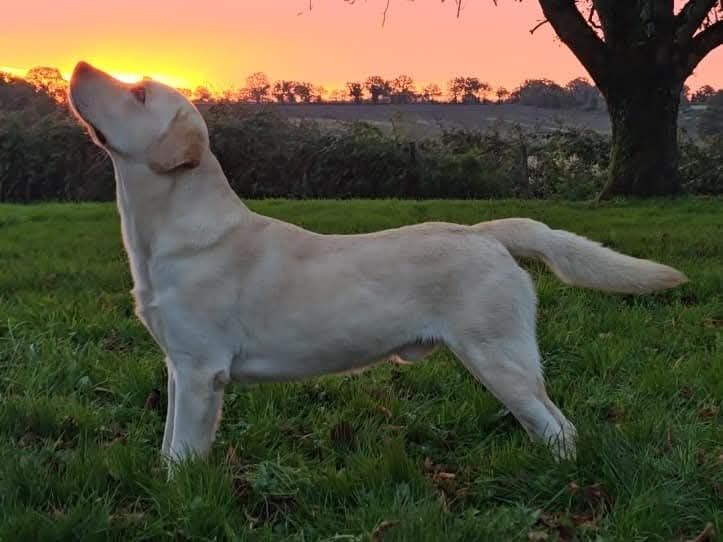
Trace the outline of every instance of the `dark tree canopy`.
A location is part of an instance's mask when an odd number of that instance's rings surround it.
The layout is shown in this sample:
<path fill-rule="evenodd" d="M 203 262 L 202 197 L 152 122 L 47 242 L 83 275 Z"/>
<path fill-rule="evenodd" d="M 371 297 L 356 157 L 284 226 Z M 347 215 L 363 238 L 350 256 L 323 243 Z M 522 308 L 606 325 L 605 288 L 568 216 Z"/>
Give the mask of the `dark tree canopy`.
<path fill-rule="evenodd" d="M 271 86 L 267 76 L 262 72 L 255 72 L 247 77 L 246 82 L 246 92 L 251 99 L 257 103 L 263 102 L 268 96 Z"/>
<path fill-rule="evenodd" d="M 361 103 L 363 98 L 364 88 L 364 84 L 360 82 L 347 82 L 347 87 L 348 93 L 355 103 Z"/>
<path fill-rule="evenodd" d="M 63 77 L 61 73 L 57 68 L 41 66 L 32 68 L 25 75 L 24 79 L 37 88 L 42 90 L 58 102 L 63 102 L 66 100 L 68 84 Z"/>
<path fill-rule="evenodd" d="M 45 89 L 37 87 L 29 81 L 1 72 L 0 73 L 0 111 L 10 111 L 33 110 L 42 114 L 46 114 L 57 109 L 57 102 L 53 98 Z"/>
<path fill-rule="evenodd" d="M 391 90 L 391 83 L 380 76 L 375 75 L 368 77 L 365 83 L 365 87 L 371 97 L 373 103 L 378 103 L 381 98 L 390 96 Z"/>

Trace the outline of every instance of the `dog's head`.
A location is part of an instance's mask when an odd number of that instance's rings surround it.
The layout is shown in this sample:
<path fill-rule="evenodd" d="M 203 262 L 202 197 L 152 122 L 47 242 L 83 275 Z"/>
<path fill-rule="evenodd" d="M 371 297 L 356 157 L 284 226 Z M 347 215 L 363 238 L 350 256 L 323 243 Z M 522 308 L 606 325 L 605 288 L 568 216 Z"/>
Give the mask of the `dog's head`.
<path fill-rule="evenodd" d="M 69 93 L 71 106 L 79 118 L 88 128 L 94 142 L 108 152 L 112 157 L 140 164 L 145 164 L 158 174 L 167 174 L 183 168 L 196 168 L 209 146 L 208 132 L 205 122 L 195 107 L 179 92 L 163 84 L 149 80 L 134 84 L 126 84 L 84 62 L 79 62 L 75 68 L 71 79 Z"/>

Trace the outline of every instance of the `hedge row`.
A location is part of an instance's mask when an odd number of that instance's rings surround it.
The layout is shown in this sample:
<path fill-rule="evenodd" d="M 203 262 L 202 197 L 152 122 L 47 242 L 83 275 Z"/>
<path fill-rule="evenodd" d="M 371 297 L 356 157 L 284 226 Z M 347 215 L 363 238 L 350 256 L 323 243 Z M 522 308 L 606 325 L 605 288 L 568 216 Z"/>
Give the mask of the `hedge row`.
<path fill-rule="evenodd" d="M 244 198 L 288 197 L 293 198 L 498 198 L 515 197 L 585 199 L 593 197 L 604 184 L 609 152 L 609 138 L 596 132 L 574 130 L 532 134 L 509 129 L 485 132 L 464 130 L 448 131 L 433 139 L 417 140 L 363 122 L 341 123 L 332 129 L 312 121 L 292 121 L 267 111 L 252 113 L 219 105 L 205 112 L 213 147 L 235 191 Z M 93 146 L 78 124 L 63 111 L 42 117 L 23 111 L 3 114 L 0 118 L 0 201 L 27 202 L 45 200 L 112 200 L 115 194 L 112 167 L 104 152 Z M 685 188 L 692 194 L 723 194 L 723 137 L 719 136 L 700 141 L 684 140 L 681 144 L 681 172 Z"/>

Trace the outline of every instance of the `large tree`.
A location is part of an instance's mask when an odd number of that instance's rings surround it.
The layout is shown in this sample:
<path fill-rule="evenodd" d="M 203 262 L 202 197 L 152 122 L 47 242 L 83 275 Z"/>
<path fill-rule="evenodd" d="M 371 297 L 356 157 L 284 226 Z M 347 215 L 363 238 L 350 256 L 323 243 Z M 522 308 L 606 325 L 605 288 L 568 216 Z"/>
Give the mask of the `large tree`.
<path fill-rule="evenodd" d="M 619 195 L 649 196 L 674 194 L 679 191 L 677 125 L 681 93 L 685 81 L 704 57 L 723 42 L 723 22 L 719 18 L 723 10 L 722 0 L 689 0 L 679 12 L 675 13 L 674 0 L 538 0 L 546 18 L 562 41 L 566 44 L 592 77 L 607 102 L 612 128 L 611 159 L 608 182 L 600 197 Z"/>
<path fill-rule="evenodd" d="M 369 76 L 365 83 L 365 88 L 371 96 L 372 102 L 375 104 L 379 103 L 380 98 L 389 96 L 391 92 L 391 83 L 380 76 Z"/>
<path fill-rule="evenodd" d="M 723 0 L 690 0 L 676 13 L 675 0 L 538 0 L 545 17 L 563 43 L 567 45 L 588 72 L 604 96 L 608 106 L 612 127 L 611 161 L 608 182 L 600 197 L 626 195 L 645 196 L 674 194 L 680 190 L 678 171 L 677 122 L 683 84 L 704 57 L 723 42 Z M 459 17 L 464 0 L 451 0 Z"/>
<path fill-rule="evenodd" d="M 67 90 L 68 84 L 63 77 L 61 73 L 57 68 L 40 66 L 30 69 L 27 73 L 24 79 L 37 88 L 42 90 L 58 102 L 65 102 L 67 98 Z"/>
<path fill-rule="evenodd" d="M 33 84 L 27 81 L 23 78 L 16 77 L 10 74 L 0 71 L 0 114 L 4 111 L 9 111 L 34 110 L 42 115 L 46 115 L 58 108 L 58 102 L 43 89 L 39 89 Z"/>
<path fill-rule="evenodd" d="M 353 99 L 354 103 L 360 104 L 363 100 L 364 85 L 360 82 L 347 82 L 346 84 L 349 96 Z"/>
<path fill-rule="evenodd" d="M 298 100 L 304 103 L 310 103 L 314 97 L 314 89 L 312 84 L 308 82 L 295 82 L 293 88 L 293 94 L 296 96 Z"/>
<path fill-rule="evenodd" d="M 296 96 L 294 92 L 296 84 L 294 81 L 286 80 L 280 80 L 275 83 L 272 89 L 271 93 L 278 103 L 296 103 Z"/>
<path fill-rule="evenodd" d="M 416 93 L 413 79 L 407 75 L 400 75 L 389 82 L 391 91 L 390 95 L 392 103 L 401 104 L 407 104 L 413 102 L 416 98 Z"/>
<path fill-rule="evenodd" d="M 723 22 L 717 19 L 723 8 L 719 0 L 689 0 L 679 13 L 675 13 L 673 0 L 588 0 L 582 3 L 571 0 L 539 0 L 545 16 L 560 37 L 586 69 L 605 97 L 612 125 L 612 143 L 609 180 L 601 196 L 605 197 L 619 194 L 641 196 L 674 194 L 680 190 L 678 171 L 678 112 L 683 84 L 704 57 L 723 42 Z"/>
<path fill-rule="evenodd" d="M 448 91 L 452 103 L 457 103 L 459 102 L 468 104 L 479 103 L 483 99 L 485 94 L 491 91 L 491 87 L 488 83 L 481 81 L 476 77 L 469 77 L 459 76 L 452 79 L 448 82 Z"/>
<path fill-rule="evenodd" d="M 267 76 L 262 72 L 256 72 L 246 77 L 246 92 L 250 99 L 259 104 L 266 100 L 271 86 Z"/>
<path fill-rule="evenodd" d="M 427 103 L 436 103 L 442 95 L 442 91 L 438 85 L 434 83 L 430 83 L 424 87 L 422 91 L 420 96 L 423 101 Z"/>

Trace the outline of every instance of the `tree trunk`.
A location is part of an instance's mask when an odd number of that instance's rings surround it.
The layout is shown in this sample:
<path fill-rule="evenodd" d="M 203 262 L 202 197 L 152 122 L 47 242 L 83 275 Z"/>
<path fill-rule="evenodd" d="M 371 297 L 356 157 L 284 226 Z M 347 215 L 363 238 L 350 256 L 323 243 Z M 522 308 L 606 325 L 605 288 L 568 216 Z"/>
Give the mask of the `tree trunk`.
<path fill-rule="evenodd" d="M 676 195 L 681 189 L 678 171 L 678 158 L 677 127 L 681 85 L 669 81 L 656 83 L 652 81 L 635 78 L 616 85 L 608 91 L 606 96 L 612 127 L 611 151 L 608 181 L 598 199 L 603 199 L 618 195 L 640 197 Z"/>

